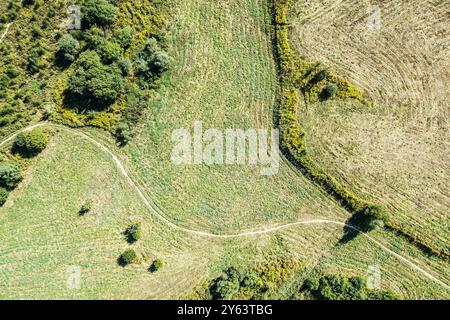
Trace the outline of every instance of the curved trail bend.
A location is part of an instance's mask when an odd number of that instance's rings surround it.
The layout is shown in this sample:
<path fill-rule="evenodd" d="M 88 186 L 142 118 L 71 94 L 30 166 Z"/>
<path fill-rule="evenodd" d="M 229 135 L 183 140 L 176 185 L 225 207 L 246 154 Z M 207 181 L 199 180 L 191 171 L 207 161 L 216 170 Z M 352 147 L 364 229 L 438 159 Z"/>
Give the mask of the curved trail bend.
<path fill-rule="evenodd" d="M 40 122 L 20 130 L 0 142 L 1 147 L 12 141 L 19 133 L 26 132 L 38 127 L 45 126 L 51 126 L 65 130 L 81 137 L 89 141 L 111 157 L 115 165 L 127 180 L 129 184 L 136 192 L 144 203 L 154 215 L 166 224 L 171 227 L 190 234 L 207 237 L 225 239 L 256 236 L 274 232 L 291 227 L 300 225 L 329 224 L 350 228 L 358 232 L 383 250 L 414 269 L 429 279 L 435 282 L 446 289 L 450 291 L 450 286 L 423 269 L 413 262 L 398 254 L 388 248 L 377 240 L 362 232 L 357 228 L 344 222 L 324 219 L 314 219 L 301 221 L 272 227 L 265 229 L 254 231 L 250 231 L 234 234 L 216 234 L 204 231 L 190 229 L 177 225 L 159 213 L 148 200 L 136 182 L 132 179 L 119 159 L 110 149 L 86 133 L 79 130 L 73 129 L 60 125 L 47 122 Z"/>

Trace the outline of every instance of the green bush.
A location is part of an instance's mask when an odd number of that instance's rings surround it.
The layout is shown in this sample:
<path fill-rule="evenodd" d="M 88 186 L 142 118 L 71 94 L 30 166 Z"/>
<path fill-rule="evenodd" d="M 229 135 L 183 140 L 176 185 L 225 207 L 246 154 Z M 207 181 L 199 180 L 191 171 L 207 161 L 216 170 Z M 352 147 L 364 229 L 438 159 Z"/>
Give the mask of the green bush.
<path fill-rule="evenodd" d="M 324 87 L 320 94 L 320 98 L 322 101 L 327 100 L 334 96 L 337 93 L 338 89 L 337 85 L 332 83 L 331 83 Z"/>
<path fill-rule="evenodd" d="M 130 26 L 125 26 L 125 27 L 121 29 L 117 32 L 115 37 L 124 49 L 129 48 L 133 40 L 134 36 L 134 29 Z"/>
<path fill-rule="evenodd" d="M 366 281 L 360 277 L 352 277 L 348 278 L 344 276 L 331 274 L 312 279 L 308 279 L 303 286 L 303 290 L 307 290 L 312 294 L 314 298 L 322 300 L 385 300 L 383 299 L 391 300 L 395 300 L 399 297 L 394 293 L 389 291 L 371 290 L 366 287 Z M 315 284 L 311 285 L 307 284 L 308 280 Z"/>
<path fill-rule="evenodd" d="M 364 209 L 363 214 L 365 219 L 364 220 L 364 227 L 369 230 L 377 229 L 382 228 L 385 224 L 389 222 L 389 216 L 385 210 L 384 209 L 384 208 L 379 205 L 369 205 Z"/>
<path fill-rule="evenodd" d="M 68 64 L 72 63 L 75 59 L 80 49 L 80 46 L 78 40 L 77 40 L 70 34 L 65 34 L 59 39 L 58 44 L 58 49 L 56 54 L 57 58 L 57 60 L 63 64 Z"/>
<path fill-rule="evenodd" d="M 118 66 L 114 64 L 110 65 L 103 65 L 98 54 L 94 51 L 88 50 L 81 54 L 77 62 L 77 67 L 73 73 L 69 76 L 68 97 L 68 102 L 72 104 L 78 104 L 83 103 L 87 106 L 92 107 L 104 107 L 114 102 L 119 96 L 123 87 L 123 79 L 121 71 Z"/>
<path fill-rule="evenodd" d="M 112 41 L 104 40 L 106 41 L 102 41 L 100 44 L 99 43 L 96 49 L 97 52 L 101 58 L 102 62 L 106 64 L 110 64 L 114 62 L 117 62 L 122 57 L 123 51 L 122 47 L 117 43 Z"/>
<path fill-rule="evenodd" d="M 36 2 L 36 0 L 22 0 L 23 7 L 24 6 L 30 6 L 35 4 Z"/>
<path fill-rule="evenodd" d="M 142 232 L 141 227 L 139 223 L 136 223 L 131 225 L 126 229 L 125 234 L 127 236 L 127 240 L 129 243 L 133 243 L 139 240 L 142 236 Z"/>
<path fill-rule="evenodd" d="M 113 4 L 106 0 L 87 0 L 83 8 L 83 22 L 85 26 L 98 25 L 104 27 L 108 26 L 113 23 L 117 16 L 117 8 Z"/>
<path fill-rule="evenodd" d="M 21 170 L 17 165 L 9 163 L 3 163 L 1 164 L 0 165 L 0 187 L 8 190 L 12 190 L 13 189 L 21 182 L 23 178 Z"/>
<path fill-rule="evenodd" d="M 41 58 L 42 55 L 44 54 L 45 50 L 42 46 L 38 45 L 37 46 L 31 49 L 28 54 L 26 65 L 27 70 L 32 74 L 36 73 L 43 69 L 45 66 L 45 64 Z"/>
<path fill-rule="evenodd" d="M 165 71 L 169 68 L 169 58 L 167 54 L 160 46 L 155 38 L 151 38 L 146 41 L 144 45 L 139 52 L 137 52 L 135 56 L 136 68 L 136 74 L 140 77 L 145 81 L 153 81 Z"/>
<path fill-rule="evenodd" d="M 133 263 L 137 262 L 137 255 L 135 251 L 131 249 L 128 249 L 120 255 L 118 259 L 118 263 L 122 266 L 125 266 L 129 264 L 133 264 Z"/>
<path fill-rule="evenodd" d="M 24 156 L 35 156 L 41 152 L 45 149 L 48 143 L 48 138 L 46 134 L 40 129 L 35 129 L 31 131 L 26 133 L 21 133 L 17 135 L 14 141 L 13 146 L 13 150 L 15 153 L 19 153 Z"/>
<path fill-rule="evenodd" d="M 9 194 L 8 190 L 4 189 L 5 188 L 0 187 L 0 206 L 3 206 L 7 199 L 9 195 Z"/>
<path fill-rule="evenodd" d="M 155 259 L 157 260 L 154 260 L 149 269 L 150 271 L 151 272 L 155 272 L 159 270 L 163 267 L 164 263 L 163 260 L 159 259 Z"/>
<path fill-rule="evenodd" d="M 123 76 L 126 76 L 130 74 L 132 67 L 132 63 L 129 59 L 121 58 L 117 63 L 117 64 L 121 71 Z"/>
<path fill-rule="evenodd" d="M 117 141 L 120 145 L 121 146 L 125 146 L 132 138 L 132 134 L 130 126 L 125 122 L 120 122 L 117 127 L 115 132 L 115 136 Z"/>

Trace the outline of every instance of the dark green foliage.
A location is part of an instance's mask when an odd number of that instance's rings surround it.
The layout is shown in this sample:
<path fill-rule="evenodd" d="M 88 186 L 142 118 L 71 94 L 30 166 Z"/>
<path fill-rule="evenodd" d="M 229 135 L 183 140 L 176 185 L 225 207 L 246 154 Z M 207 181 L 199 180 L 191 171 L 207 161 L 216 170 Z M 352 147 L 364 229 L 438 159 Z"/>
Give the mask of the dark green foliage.
<path fill-rule="evenodd" d="M 13 153 L 20 153 L 21 155 L 30 157 L 35 156 L 45 149 L 48 143 L 48 138 L 46 134 L 40 129 L 35 129 L 31 131 L 26 133 L 21 133 L 17 135 L 14 141 L 13 146 Z"/>
<path fill-rule="evenodd" d="M 43 31 L 37 26 L 33 26 L 32 31 L 32 36 L 35 38 L 39 38 L 43 35 Z"/>
<path fill-rule="evenodd" d="M 327 70 L 322 70 L 315 74 L 314 76 L 308 83 L 307 88 L 310 89 L 316 84 L 325 79 L 328 77 L 329 73 Z"/>
<path fill-rule="evenodd" d="M 122 57 L 123 51 L 122 47 L 117 43 L 112 41 L 104 40 L 97 45 L 96 50 L 99 55 L 100 56 L 103 63 L 108 64 L 115 62 L 117 62 Z"/>
<path fill-rule="evenodd" d="M 35 4 L 36 2 L 36 0 L 22 0 L 23 7 L 24 6 L 30 6 Z"/>
<path fill-rule="evenodd" d="M 334 96 L 337 93 L 338 89 L 337 85 L 332 83 L 331 83 L 324 87 L 319 96 L 322 101 L 327 100 Z"/>
<path fill-rule="evenodd" d="M 115 135 L 117 140 L 121 146 L 126 145 L 133 136 L 132 128 L 136 126 L 143 113 L 146 109 L 148 97 L 145 93 L 145 91 L 140 89 L 137 85 L 133 84 L 129 84 L 127 87 L 126 104 L 124 115 L 122 121 L 118 125 L 116 129 Z"/>
<path fill-rule="evenodd" d="M 268 258 L 267 262 L 253 268 L 244 271 L 231 267 L 226 270 L 224 275 L 220 276 L 212 281 L 209 287 L 207 298 L 218 300 L 240 299 L 247 300 L 259 300 L 268 299 L 274 295 L 282 284 L 293 274 L 299 270 L 300 266 L 298 260 L 287 257 L 273 257 Z"/>
<path fill-rule="evenodd" d="M 378 205 L 368 205 L 363 212 L 364 216 L 366 219 L 365 223 L 367 228 L 371 230 L 382 227 L 389 221 L 389 217 L 387 213 L 384 209 L 384 208 Z"/>
<path fill-rule="evenodd" d="M 229 300 L 240 290 L 241 275 L 235 268 L 231 267 L 226 271 L 225 275 L 221 276 L 213 281 L 210 287 L 210 291 L 211 295 L 214 300 Z"/>
<path fill-rule="evenodd" d="M 92 27 L 92 28 L 88 30 L 83 32 L 82 35 L 83 38 L 86 42 L 87 48 L 95 51 L 101 45 L 106 41 L 103 31 L 97 27 Z"/>
<path fill-rule="evenodd" d="M 37 46 L 31 49 L 28 55 L 27 60 L 27 64 L 26 66 L 28 71 L 32 74 L 39 72 L 39 71 L 45 67 L 45 65 L 41 58 L 45 51 L 45 49 L 39 45 L 37 45 Z"/>
<path fill-rule="evenodd" d="M 159 270 L 163 267 L 164 263 L 163 260 L 159 259 L 157 259 L 153 261 L 149 268 L 150 273 L 151 272 L 155 272 Z"/>
<path fill-rule="evenodd" d="M 10 78 L 5 74 L 0 74 L 0 98 L 2 98 L 6 97 L 6 89 L 9 87 L 10 83 Z"/>
<path fill-rule="evenodd" d="M 117 14 L 117 8 L 110 2 L 106 0 L 87 0 L 83 8 L 83 21 L 84 25 L 88 27 L 94 25 L 98 25 L 102 27 L 106 27 L 110 25 L 116 18 Z"/>
<path fill-rule="evenodd" d="M 131 249 L 128 249 L 119 256 L 118 261 L 119 265 L 124 266 L 137 262 L 137 255 L 135 251 Z"/>
<path fill-rule="evenodd" d="M 7 199 L 9 195 L 9 194 L 8 190 L 4 189 L 5 188 L 0 187 L 0 206 L 3 206 Z"/>
<path fill-rule="evenodd" d="M 69 64 L 73 62 L 75 60 L 80 48 L 79 42 L 70 34 L 65 34 L 59 39 L 58 44 L 58 50 L 56 54 L 57 60 L 62 64 Z"/>
<path fill-rule="evenodd" d="M 124 146 L 132 139 L 133 135 L 130 127 L 128 123 L 126 122 L 120 122 L 117 127 L 115 132 L 115 136 L 120 146 Z"/>
<path fill-rule="evenodd" d="M 314 277 L 307 280 L 304 284 L 302 290 L 308 291 L 315 299 L 324 300 L 385 300 L 383 299 L 395 300 L 399 298 L 393 293 L 388 291 L 370 290 L 366 287 L 365 279 L 358 277 L 352 277 L 348 278 L 343 276 L 331 274 L 333 275 L 326 275 L 319 277 Z"/>
<path fill-rule="evenodd" d="M 13 189 L 22 181 L 23 177 L 21 171 L 21 170 L 17 165 L 9 163 L 4 163 L 0 164 L 0 187 L 7 190 L 11 190 Z"/>
<path fill-rule="evenodd" d="M 126 229 L 125 234 L 129 243 L 133 243 L 139 240 L 142 236 L 142 232 L 141 227 L 139 223 L 135 223 L 131 225 Z"/>
<path fill-rule="evenodd" d="M 103 65 L 97 53 L 89 50 L 82 53 L 77 61 L 77 69 L 70 75 L 69 79 L 68 96 L 65 98 L 70 98 L 73 100 L 65 101 L 72 104 L 83 102 L 86 106 L 95 108 L 96 107 L 101 108 L 111 104 L 118 98 L 122 90 L 123 84 L 123 79 L 119 68 L 116 64 L 108 65 Z"/>
<path fill-rule="evenodd" d="M 17 77 L 20 73 L 19 69 L 12 65 L 11 65 L 7 67 L 6 74 L 10 79 L 13 79 Z"/>
<path fill-rule="evenodd" d="M 82 206 L 79 211 L 79 215 L 83 216 L 84 215 L 91 211 L 93 205 L 93 201 L 90 199 L 88 199 Z"/>
<path fill-rule="evenodd" d="M 130 60 L 123 58 L 117 62 L 117 64 L 121 71 L 123 76 L 128 76 L 132 68 L 132 63 Z"/>
<path fill-rule="evenodd" d="M 134 29 L 130 26 L 125 26 L 125 27 L 121 29 L 117 32 L 115 37 L 124 49 L 128 48 L 131 44 L 133 40 L 134 36 Z"/>
<path fill-rule="evenodd" d="M 160 46 L 158 42 L 155 38 L 149 38 L 145 43 L 142 49 L 135 55 L 136 69 L 136 74 L 144 80 L 144 83 L 153 81 L 165 71 L 169 68 L 169 58 L 167 54 Z"/>

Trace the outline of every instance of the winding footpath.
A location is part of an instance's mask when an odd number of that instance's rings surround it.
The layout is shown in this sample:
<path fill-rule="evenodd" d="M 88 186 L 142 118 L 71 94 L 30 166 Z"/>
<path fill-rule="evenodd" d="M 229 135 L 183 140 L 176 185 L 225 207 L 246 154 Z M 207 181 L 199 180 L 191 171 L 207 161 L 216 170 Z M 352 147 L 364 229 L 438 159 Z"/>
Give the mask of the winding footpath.
<path fill-rule="evenodd" d="M 344 222 L 325 219 L 314 219 L 295 222 L 255 231 L 250 231 L 234 234 L 216 234 L 204 231 L 190 229 L 177 225 L 159 213 L 146 197 L 139 186 L 131 177 L 118 157 L 107 147 L 86 133 L 79 130 L 73 129 L 60 125 L 47 122 L 41 122 L 22 129 L 0 142 L 0 148 L 9 143 L 20 133 L 31 131 L 33 129 L 44 126 L 50 126 L 70 132 L 87 140 L 96 146 L 111 157 L 114 163 L 117 168 L 127 180 L 129 184 L 136 192 L 144 203 L 155 216 L 170 227 L 177 229 L 186 233 L 205 237 L 225 239 L 256 236 L 274 232 L 296 226 L 302 225 L 325 224 L 330 224 L 353 229 L 361 234 L 373 243 L 402 262 L 408 265 L 429 279 L 435 282 L 450 291 L 450 286 L 423 269 L 413 262 L 400 255 L 388 248 L 377 240 L 371 237 L 357 228 Z"/>
<path fill-rule="evenodd" d="M 8 23 L 6 26 L 6 28 L 2 35 L 0 37 L 0 43 L 1 43 L 7 34 L 10 27 L 12 23 Z"/>

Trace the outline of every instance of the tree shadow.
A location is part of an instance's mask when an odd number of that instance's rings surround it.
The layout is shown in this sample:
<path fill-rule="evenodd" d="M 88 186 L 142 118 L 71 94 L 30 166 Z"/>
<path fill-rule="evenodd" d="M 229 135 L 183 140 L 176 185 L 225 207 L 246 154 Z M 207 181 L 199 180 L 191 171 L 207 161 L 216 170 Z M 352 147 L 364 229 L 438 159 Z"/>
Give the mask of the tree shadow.
<path fill-rule="evenodd" d="M 356 238 L 360 233 L 369 231 L 368 230 L 367 225 L 367 218 L 364 214 L 363 212 L 359 212 L 354 214 L 346 221 L 346 224 L 344 228 L 344 233 L 343 237 L 339 240 L 338 244 L 345 244 L 352 240 Z"/>

